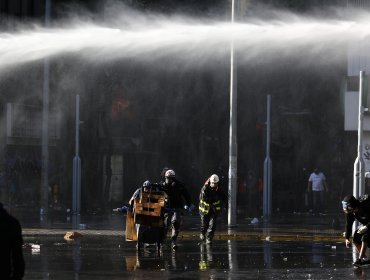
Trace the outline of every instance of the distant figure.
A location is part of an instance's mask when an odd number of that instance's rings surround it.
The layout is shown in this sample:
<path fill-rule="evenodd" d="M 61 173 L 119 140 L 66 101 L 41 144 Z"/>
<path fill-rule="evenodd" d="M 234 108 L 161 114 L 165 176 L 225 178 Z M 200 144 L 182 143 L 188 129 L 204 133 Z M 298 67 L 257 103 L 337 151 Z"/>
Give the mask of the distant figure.
<path fill-rule="evenodd" d="M 342 203 L 342 207 L 345 214 L 346 221 L 345 230 L 345 243 L 347 248 L 350 248 L 351 244 L 350 239 L 352 235 L 352 226 L 355 220 L 359 221 L 361 224 L 358 228 L 353 235 L 353 242 L 357 251 L 359 255 L 358 259 L 352 264 L 358 267 L 362 267 L 370 265 L 370 261 L 366 255 L 366 251 L 370 241 L 369 226 L 370 228 L 370 197 L 366 194 L 357 199 L 352 195 L 348 195 L 343 199 Z"/>
<path fill-rule="evenodd" d="M 324 206 L 325 190 L 327 193 L 328 189 L 326 182 L 326 178 L 325 175 L 321 172 L 320 172 L 318 168 L 315 168 L 313 173 L 311 173 L 311 174 L 308 181 L 308 192 L 312 191 L 313 201 L 313 211 L 315 215 L 317 215 L 321 213 L 324 213 Z"/>
<path fill-rule="evenodd" d="M 25 266 L 22 249 L 23 240 L 22 237 L 21 226 L 17 219 L 8 214 L 0 202 L 0 279 L 22 279 L 24 275 Z"/>
<path fill-rule="evenodd" d="M 207 244 L 211 244 L 215 233 L 216 227 L 217 218 L 223 207 L 227 207 L 228 200 L 227 195 L 223 192 L 219 186 L 219 178 L 217 174 L 213 174 L 206 182 L 202 188 L 200 193 L 199 200 L 199 212 L 201 220 L 200 232 L 200 237 L 201 241 L 206 241 Z"/>

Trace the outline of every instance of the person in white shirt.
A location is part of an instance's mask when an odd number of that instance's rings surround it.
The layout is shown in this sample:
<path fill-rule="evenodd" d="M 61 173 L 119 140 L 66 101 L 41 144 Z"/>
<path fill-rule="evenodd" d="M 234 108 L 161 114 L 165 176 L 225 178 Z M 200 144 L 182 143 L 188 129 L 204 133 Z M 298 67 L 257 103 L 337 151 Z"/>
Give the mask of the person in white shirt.
<path fill-rule="evenodd" d="M 313 173 L 311 173 L 308 182 L 308 192 L 312 191 L 313 203 L 313 211 L 315 215 L 317 215 L 324 212 L 324 203 L 325 191 L 328 192 L 328 187 L 326 183 L 326 179 L 325 175 L 321 172 L 320 172 L 318 168 L 315 168 Z"/>

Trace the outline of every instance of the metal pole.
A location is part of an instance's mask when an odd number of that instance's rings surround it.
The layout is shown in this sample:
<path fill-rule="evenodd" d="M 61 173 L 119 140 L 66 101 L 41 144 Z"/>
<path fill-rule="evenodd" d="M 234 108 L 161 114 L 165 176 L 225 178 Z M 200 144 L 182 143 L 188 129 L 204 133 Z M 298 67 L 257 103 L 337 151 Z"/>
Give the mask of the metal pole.
<path fill-rule="evenodd" d="M 263 189 L 263 216 L 268 219 L 271 215 L 272 203 L 272 162 L 270 158 L 270 146 L 271 124 L 271 95 L 267 95 L 267 110 L 266 133 L 266 157 L 264 162 L 264 166 Z"/>
<path fill-rule="evenodd" d="M 228 226 L 231 227 L 236 225 L 236 201 L 237 179 L 237 70 L 234 66 L 234 43 L 232 40 L 231 44 L 230 63 L 230 117 L 229 140 L 229 161 L 228 184 Z M 231 15 L 231 22 L 234 23 L 235 7 L 235 2 L 236 1 L 232 0 Z"/>
<path fill-rule="evenodd" d="M 365 71 L 360 71 L 359 88 L 359 96 L 358 119 L 358 138 L 357 153 L 357 157 L 354 164 L 353 183 L 354 181 L 353 190 L 353 195 L 357 198 L 364 194 L 364 162 L 362 154 L 363 130 L 363 123 L 364 107 L 362 103 L 364 87 L 365 75 Z"/>
<path fill-rule="evenodd" d="M 49 82 L 50 66 L 49 60 L 47 57 L 44 61 L 43 84 L 43 102 L 42 121 L 41 152 L 41 160 L 42 164 L 41 173 L 41 186 L 40 209 L 40 215 L 48 214 L 48 208 L 49 200 L 48 196 L 49 190 L 48 169 L 49 157 L 49 103 L 49 94 L 50 86 Z M 51 4 L 51 0 L 45 0 L 45 26 L 49 26 L 50 18 Z"/>
<path fill-rule="evenodd" d="M 73 160 L 73 192 L 72 196 L 73 200 L 72 205 L 72 211 L 74 215 L 79 215 L 81 207 L 80 208 L 81 202 L 81 161 L 79 155 L 79 126 L 80 122 L 79 115 L 79 102 L 80 100 L 79 95 L 76 95 L 76 119 L 75 146 L 75 156 Z"/>
<path fill-rule="evenodd" d="M 364 108 L 362 99 L 363 99 L 364 82 L 365 72 L 360 70 L 359 85 L 359 92 L 358 127 L 358 138 L 357 153 L 357 157 L 354 164 L 353 181 L 353 195 L 357 198 L 364 194 L 364 170 L 365 164 L 362 155 L 362 151 L 363 129 L 363 120 Z M 357 229 L 358 225 L 357 219 L 352 226 L 353 232 Z"/>

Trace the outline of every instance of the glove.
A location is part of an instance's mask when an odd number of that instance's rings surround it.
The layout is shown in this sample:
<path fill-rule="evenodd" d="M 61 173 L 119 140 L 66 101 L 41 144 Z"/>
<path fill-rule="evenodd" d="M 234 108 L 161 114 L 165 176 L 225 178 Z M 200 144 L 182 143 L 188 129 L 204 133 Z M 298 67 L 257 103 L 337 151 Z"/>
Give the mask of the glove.
<path fill-rule="evenodd" d="M 195 207 L 192 203 L 189 207 L 189 205 L 185 205 L 184 208 L 186 210 L 190 212 L 194 210 Z"/>
<path fill-rule="evenodd" d="M 364 225 L 362 226 L 357 229 L 357 233 L 359 234 L 363 234 L 367 232 L 368 229 L 367 226 Z"/>
<path fill-rule="evenodd" d="M 193 204 L 191 204 L 189 208 L 191 212 L 192 211 L 195 209 L 195 205 Z"/>
<path fill-rule="evenodd" d="M 130 211 L 130 207 L 126 206 L 122 206 L 124 207 L 113 209 L 113 212 L 117 212 L 124 213 Z"/>

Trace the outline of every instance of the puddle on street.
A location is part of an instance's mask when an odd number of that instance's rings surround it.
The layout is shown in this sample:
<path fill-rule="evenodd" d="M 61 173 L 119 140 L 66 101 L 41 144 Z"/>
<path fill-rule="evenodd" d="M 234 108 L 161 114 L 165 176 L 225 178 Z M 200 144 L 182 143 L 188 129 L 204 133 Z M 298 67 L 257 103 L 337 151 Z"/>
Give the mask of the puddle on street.
<path fill-rule="evenodd" d="M 345 248 L 343 244 L 335 242 L 330 243 L 301 241 L 297 242 L 235 241 L 216 241 L 211 245 L 200 244 L 194 240 L 179 240 L 179 248 L 174 252 L 166 242 L 158 254 L 154 245 L 150 246 L 137 253 L 134 242 L 126 242 L 123 237 L 111 236 L 88 236 L 72 241 L 64 241 L 62 237 L 38 236 L 25 238 L 24 252 L 26 264 L 26 279 L 135 279 L 180 278 L 215 279 L 225 278 L 232 279 L 238 278 L 261 279 L 341 279 L 347 277 L 365 279 L 370 273 L 364 269 L 354 270 L 352 266 L 352 251 Z"/>

